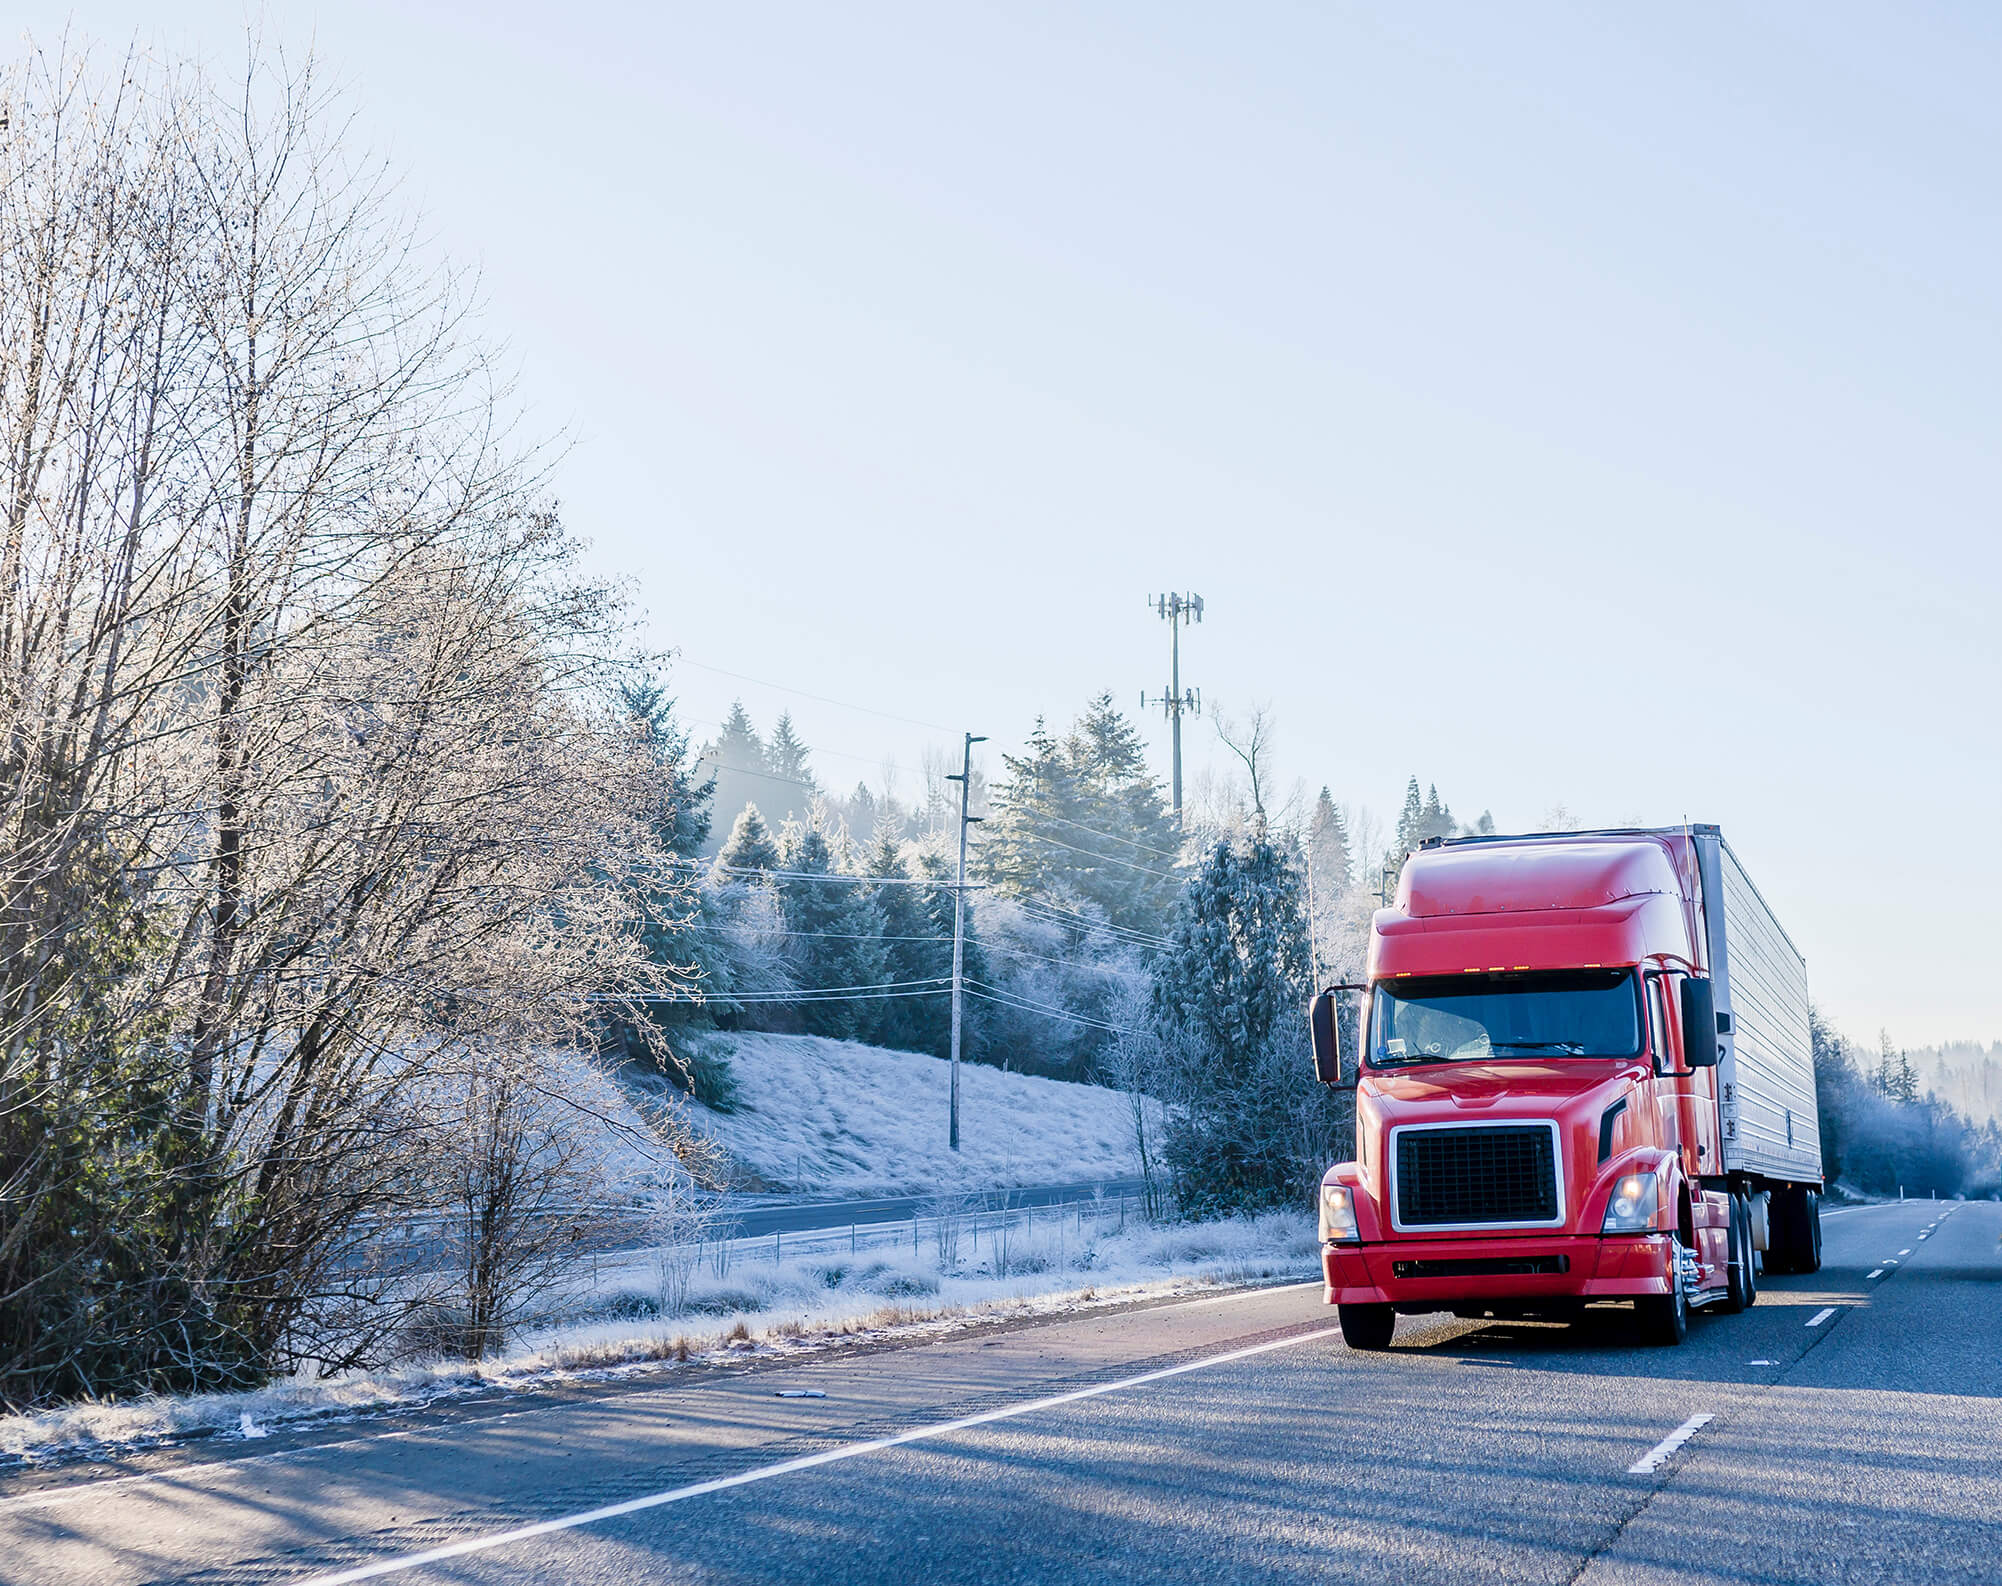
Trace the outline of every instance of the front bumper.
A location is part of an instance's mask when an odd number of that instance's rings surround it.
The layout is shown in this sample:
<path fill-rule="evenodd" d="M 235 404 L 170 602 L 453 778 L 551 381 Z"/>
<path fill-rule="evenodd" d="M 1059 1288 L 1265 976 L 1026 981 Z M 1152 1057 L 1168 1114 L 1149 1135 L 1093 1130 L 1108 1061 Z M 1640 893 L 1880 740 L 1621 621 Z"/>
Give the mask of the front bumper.
<path fill-rule="evenodd" d="M 1450 1237 L 1323 1245 L 1327 1304 L 1392 1304 L 1413 1312 L 1451 1309 L 1470 1302 L 1619 1299 L 1669 1293 L 1667 1233 L 1610 1236 Z"/>

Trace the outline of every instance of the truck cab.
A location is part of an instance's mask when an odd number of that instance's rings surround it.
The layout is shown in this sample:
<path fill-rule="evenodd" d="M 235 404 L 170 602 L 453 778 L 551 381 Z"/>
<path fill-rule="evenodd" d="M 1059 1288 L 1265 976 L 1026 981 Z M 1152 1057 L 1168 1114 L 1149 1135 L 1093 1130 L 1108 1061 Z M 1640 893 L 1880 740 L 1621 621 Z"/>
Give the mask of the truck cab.
<path fill-rule="evenodd" d="M 1680 1342 L 1693 1306 L 1741 1309 L 1756 1298 L 1758 1252 L 1772 1247 L 1772 1194 L 1819 1190 L 1818 1144 L 1780 1179 L 1746 1161 L 1737 1096 L 1747 1056 L 1728 998 L 1721 882 L 1712 882 L 1706 908 L 1704 828 L 1465 840 L 1426 847 L 1406 861 L 1394 904 L 1374 916 L 1365 984 L 1325 991 L 1311 1010 L 1319 1077 L 1355 1088 L 1356 1155 L 1324 1176 L 1320 1212 L 1326 1294 L 1352 1347 L 1387 1346 L 1398 1312 L 1569 1318 L 1599 1300 L 1631 1303 L 1644 1332 L 1660 1342 Z M 1797 1020 L 1805 1039 L 1804 971 Z M 1795 1045 L 1789 1010 L 1782 1045 Z M 1769 1058 L 1763 1035 L 1752 1066 Z M 1354 1035 L 1347 1064 L 1340 1036 Z"/>

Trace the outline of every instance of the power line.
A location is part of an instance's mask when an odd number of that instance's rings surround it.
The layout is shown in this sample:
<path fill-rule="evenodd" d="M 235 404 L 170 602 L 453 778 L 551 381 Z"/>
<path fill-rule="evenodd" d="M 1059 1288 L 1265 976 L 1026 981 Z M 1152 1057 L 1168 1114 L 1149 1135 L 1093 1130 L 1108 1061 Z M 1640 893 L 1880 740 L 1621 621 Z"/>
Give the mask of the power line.
<path fill-rule="evenodd" d="M 676 859 L 662 862 L 669 867 L 746 877 L 814 882 L 831 882 L 856 885 L 896 885 L 926 887 L 948 892 L 956 890 L 956 883 L 940 879 L 851 874 L 839 872 L 812 872 L 723 865 L 719 861 L 704 865 L 701 861 Z M 985 889 L 987 883 L 972 882 L 963 884 L 969 890 Z"/>
<path fill-rule="evenodd" d="M 1056 1009 L 1030 1003 L 976 988 L 975 983 L 969 983 L 965 994 L 996 1005 L 1093 1028 L 1112 1033 L 1137 1034 L 1142 1032 L 1121 1026 Z"/>
<path fill-rule="evenodd" d="M 740 933 L 747 935 L 944 945 L 952 941 L 951 935 L 897 935 L 793 930 L 779 927 L 682 924 L 673 929 L 713 935 Z M 990 939 L 980 944 L 984 952 L 1098 973 L 1123 975 L 1128 972 L 1113 966 L 1080 962 L 1077 958 L 1059 958 L 1001 944 Z"/>
<path fill-rule="evenodd" d="M 1064 817 L 1044 812 L 1039 812 L 1029 819 L 1053 821 L 1101 838 L 1129 845 L 1174 862 L 1180 862 L 1180 853 L 1158 849 L 1133 839 L 1104 831 Z"/>
<path fill-rule="evenodd" d="M 765 927 L 753 924 L 735 926 L 688 924 L 673 928 L 715 935 L 736 932 L 760 936 L 807 937 L 829 939 L 942 944 L 951 942 L 951 935 L 882 935 L 871 933 L 849 933 L 793 930 L 789 928 Z"/>
<path fill-rule="evenodd" d="M 1161 879 L 1172 880 L 1177 879 L 1170 874 L 1130 861 L 1076 847 L 1044 834 L 1038 834 L 1035 840 L 1106 863 L 1119 866 Z"/>
<path fill-rule="evenodd" d="M 690 659 L 684 654 L 676 652 L 675 659 L 680 664 L 819 702 L 910 725 L 917 725 L 931 730 L 950 733 L 953 729 L 938 724 L 863 706 L 779 684 Z"/>
<path fill-rule="evenodd" d="M 1174 945 L 1170 938 L 1119 925 L 1104 919 L 1096 919 L 1034 895 L 1021 895 L 1012 900 L 1032 914 L 1043 913 L 1061 918 L 1044 922 L 1069 924 L 1154 946 L 1167 947 Z"/>
<path fill-rule="evenodd" d="M 1074 958 L 1058 958 L 1000 944 L 990 940 L 983 940 L 980 944 L 984 952 L 1082 970 L 1088 972 L 1129 977 L 1132 971 L 1112 965 L 1082 962 Z"/>
<path fill-rule="evenodd" d="M 944 995 L 949 988 L 949 976 L 876 984 L 786 990 L 737 992 L 719 990 L 705 995 L 653 993 L 622 997 L 611 994 L 592 995 L 587 1001 L 686 1004 L 722 1002 L 760 1002 L 799 1003 L 826 1000 L 866 1000 L 878 997 Z"/>

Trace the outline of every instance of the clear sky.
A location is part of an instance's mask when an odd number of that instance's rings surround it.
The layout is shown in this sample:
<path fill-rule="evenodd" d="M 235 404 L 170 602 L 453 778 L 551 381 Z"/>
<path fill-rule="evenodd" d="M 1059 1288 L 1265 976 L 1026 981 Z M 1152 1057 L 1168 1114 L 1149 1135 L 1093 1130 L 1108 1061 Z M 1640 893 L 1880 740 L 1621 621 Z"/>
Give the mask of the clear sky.
<path fill-rule="evenodd" d="M 1274 708 L 1281 773 L 1392 817 L 1409 773 L 1510 830 L 1561 802 L 1589 822 L 1717 820 L 1805 953 L 1816 998 L 1855 1036 L 2001 1036 L 1997 604 L 2002 587 L 2002 14 L 1985 8 L 1244 5 L 392 5 L 270 4 L 266 37 L 319 50 L 352 91 L 361 135 L 393 158 L 443 250 L 483 268 L 490 332 L 510 345 L 533 424 L 575 437 L 556 478 L 572 526 L 634 587 L 699 735 L 739 693 L 763 723 L 790 707 L 828 782 L 871 776 L 966 727 L 1006 748 L 1106 687 L 1126 702 L 1165 683 L 1167 633 L 1142 600 L 1165 587 L 1201 591 L 1209 614 L 1185 646 L 1185 678 L 1227 709 Z M 21 25 L 238 58 L 241 4 L 26 3 Z M 719 668 L 910 719 L 869 715 L 704 670 Z M 1191 761 L 1217 754 L 1198 724 Z"/>

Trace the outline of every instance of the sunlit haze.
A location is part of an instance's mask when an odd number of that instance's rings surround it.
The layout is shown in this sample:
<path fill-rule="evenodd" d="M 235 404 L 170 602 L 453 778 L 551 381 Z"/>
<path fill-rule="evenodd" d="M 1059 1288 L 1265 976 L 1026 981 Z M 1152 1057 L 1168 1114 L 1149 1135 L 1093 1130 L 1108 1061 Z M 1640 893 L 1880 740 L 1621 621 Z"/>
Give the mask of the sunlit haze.
<path fill-rule="evenodd" d="M 2001 19 L 1989 11 L 1572 9 L 1497 8 L 392 5 L 345 3 L 268 9 L 266 43 L 317 51 L 350 93 L 360 140 L 388 155 L 441 251 L 482 271 L 485 329 L 509 348 L 528 432 L 568 434 L 552 484 L 599 566 L 628 578 L 698 738 L 741 696 L 761 726 L 790 709 L 823 781 L 842 788 L 900 765 L 908 797 L 924 747 L 984 733 L 989 760 L 1108 688 L 1129 711 L 1166 684 L 1169 633 L 1143 600 L 1167 588 L 1202 593 L 1207 619 L 1184 635 L 1183 675 L 1213 713 L 1272 707 L 1280 777 L 1392 820 L 1412 773 L 1466 817 L 1533 829 L 1559 804 L 1586 823 L 1717 821 L 1807 957 L 1816 1000 L 1864 1043 L 2001 1036 L 1997 738 L 2002 211 Z M 228 4 L 30 4 L 21 27 L 237 58 L 244 12 Z M 1191 774 L 1226 771 L 1207 713 L 1187 734 Z M 1166 732 L 1146 716 L 1166 783 Z"/>

